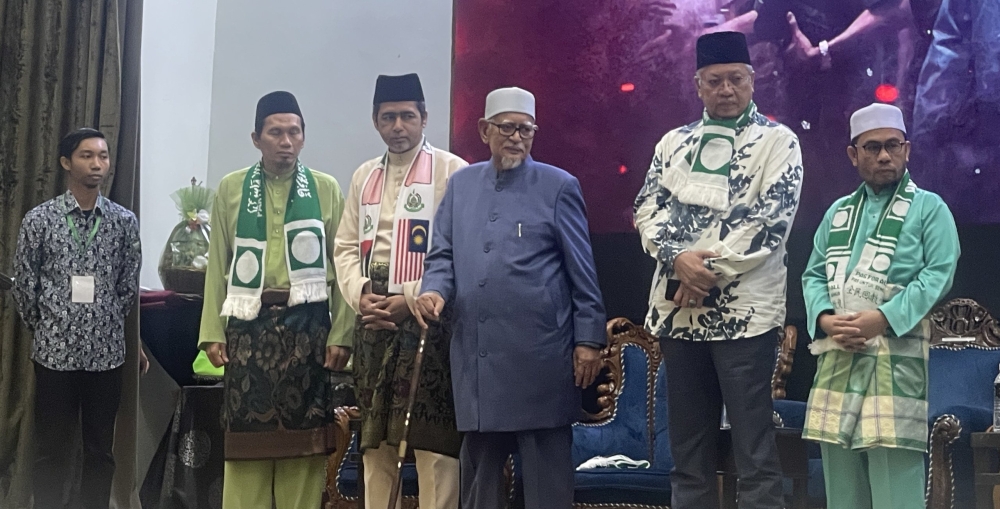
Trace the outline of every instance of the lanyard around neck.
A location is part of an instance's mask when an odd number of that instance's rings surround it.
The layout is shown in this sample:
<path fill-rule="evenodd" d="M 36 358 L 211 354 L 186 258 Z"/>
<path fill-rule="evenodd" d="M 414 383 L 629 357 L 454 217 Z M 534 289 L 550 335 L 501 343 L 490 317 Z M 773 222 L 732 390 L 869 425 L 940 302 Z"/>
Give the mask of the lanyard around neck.
<path fill-rule="evenodd" d="M 85 243 L 81 238 L 77 229 L 74 221 L 70 218 L 71 214 L 68 214 L 64 217 L 71 232 L 74 241 L 81 253 L 85 253 L 89 248 L 98 231 L 103 216 L 97 214 L 95 209 L 94 213 L 96 216 L 95 223 L 89 234 Z"/>

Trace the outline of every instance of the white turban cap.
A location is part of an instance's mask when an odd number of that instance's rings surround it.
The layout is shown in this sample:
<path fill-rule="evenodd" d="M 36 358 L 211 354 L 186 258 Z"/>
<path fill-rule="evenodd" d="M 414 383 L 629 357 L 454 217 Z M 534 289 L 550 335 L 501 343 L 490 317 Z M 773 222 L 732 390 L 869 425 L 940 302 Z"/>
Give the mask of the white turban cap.
<path fill-rule="evenodd" d="M 485 118 L 489 119 L 501 113 L 523 113 L 528 115 L 535 119 L 535 99 L 534 95 L 527 91 L 516 87 L 498 89 L 491 92 L 486 97 Z"/>
<path fill-rule="evenodd" d="M 852 140 L 864 133 L 873 130 L 883 128 L 894 128 L 906 133 L 902 111 L 895 106 L 881 103 L 875 103 L 858 110 L 851 116 L 850 123 Z"/>

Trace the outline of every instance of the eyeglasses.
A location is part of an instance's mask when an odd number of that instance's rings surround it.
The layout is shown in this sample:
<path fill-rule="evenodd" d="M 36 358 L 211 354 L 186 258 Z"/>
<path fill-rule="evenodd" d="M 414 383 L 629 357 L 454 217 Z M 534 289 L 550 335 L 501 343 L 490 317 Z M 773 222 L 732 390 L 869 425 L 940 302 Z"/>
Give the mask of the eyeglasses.
<path fill-rule="evenodd" d="M 906 143 L 905 141 L 901 142 L 897 140 L 890 140 L 884 143 L 872 142 L 867 143 L 861 147 L 865 152 L 871 156 L 877 156 L 881 153 L 883 149 L 890 155 L 897 155 L 901 153 L 903 147 Z"/>
<path fill-rule="evenodd" d="M 722 87 L 724 83 L 728 82 L 732 88 L 739 88 L 749 83 L 750 81 L 750 76 L 746 74 L 739 73 L 735 74 L 732 74 L 726 77 L 713 76 L 706 78 L 699 77 L 699 83 L 712 90 L 716 90 Z"/>
<path fill-rule="evenodd" d="M 488 120 L 488 123 L 498 128 L 499 132 L 504 136 L 510 137 L 517 131 L 520 135 L 521 139 L 529 139 L 533 137 L 538 129 L 537 125 L 526 124 L 502 123 L 496 123 Z"/>

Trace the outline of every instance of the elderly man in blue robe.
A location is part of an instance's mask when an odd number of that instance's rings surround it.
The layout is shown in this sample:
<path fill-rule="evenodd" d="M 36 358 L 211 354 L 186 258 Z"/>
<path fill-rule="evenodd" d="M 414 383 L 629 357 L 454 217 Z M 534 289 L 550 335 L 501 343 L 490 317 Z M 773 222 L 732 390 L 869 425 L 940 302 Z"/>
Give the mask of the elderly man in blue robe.
<path fill-rule="evenodd" d="M 536 131 L 534 95 L 517 87 L 495 90 L 487 96 L 485 117 L 478 122 L 482 141 L 490 147 L 492 158 L 459 171 L 451 179 L 435 218 L 431 249 L 426 258 L 422 292 L 416 303 L 423 320 L 437 320 L 445 305 L 453 307 L 455 319 L 450 353 L 458 431 L 464 433 L 460 456 L 462 508 L 500 509 L 503 502 L 503 469 L 507 456 L 518 451 L 522 461 L 526 509 L 570 509 L 573 500 L 572 425 L 581 415 L 580 389 L 593 383 L 601 367 L 600 350 L 605 344 L 605 315 L 590 244 L 585 206 L 578 180 L 564 170 L 531 160 L 530 153 Z"/>

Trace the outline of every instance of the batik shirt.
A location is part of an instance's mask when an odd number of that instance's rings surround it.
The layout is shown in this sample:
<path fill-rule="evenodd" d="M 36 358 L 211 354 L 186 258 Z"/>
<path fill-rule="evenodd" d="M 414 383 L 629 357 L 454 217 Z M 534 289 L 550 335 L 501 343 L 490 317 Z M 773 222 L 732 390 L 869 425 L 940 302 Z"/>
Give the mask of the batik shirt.
<path fill-rule="evenodd" d="M 726 340 L 757 336 L 784 324 L 785 314 L 787 260 L 785 243 L 797 209 L 802 176 L 801 154 L 797 136 L 786 127 L 757 114 L 747 127 L 737 129 L 729 180 L 730 206 L 725 212 L 679 202 L 673 194 L 661 185 L 663 170 L 680 161 L 699 146 L 698 122 L 668 132 L 658 144 L 644 184 L 635 202 L 635 222 L 645 251 L 657 260 L 646 322 L 647 329 L 658 337 L 701 341 Z M 681 252 L 704 249 L 722 255 L 712 263 L 712 269 L 719 278 L 717 286 L 711 290 L 707 305 L 697 308 L 678 308 L 667 296 L 668 281 L 674 279 L 673 262 Z"/>
<path fill-rule="evenodd" d="M 84 214 L 73 194 L 67 191 L 64 195 L 44 203 L 28 212 L 22 222 L 15 257 L 15 284 L 13 293 L 20 315 L 34 334 L 31 358 L 46 368 L 62 371 L 106 371 L 122 366 L 125 355 L 124 322 L 137 294 L 141 252 L 138 224 L 132 212 L 99 195 L 93 212 Z M 94 303 L 73 303 L 71 281 L 73 276 L 94 276 Z M 75 241 L 67 220 L 73 221 L 81 241 L 85 244 L 99 217 L 101 221 L 93 238 L 85 250 Z"/>

